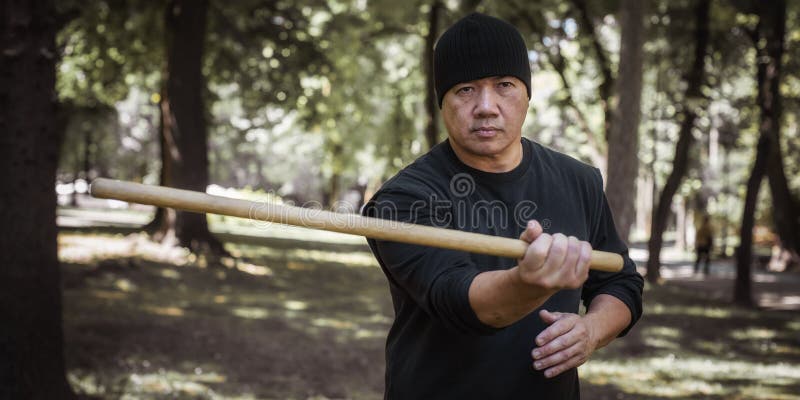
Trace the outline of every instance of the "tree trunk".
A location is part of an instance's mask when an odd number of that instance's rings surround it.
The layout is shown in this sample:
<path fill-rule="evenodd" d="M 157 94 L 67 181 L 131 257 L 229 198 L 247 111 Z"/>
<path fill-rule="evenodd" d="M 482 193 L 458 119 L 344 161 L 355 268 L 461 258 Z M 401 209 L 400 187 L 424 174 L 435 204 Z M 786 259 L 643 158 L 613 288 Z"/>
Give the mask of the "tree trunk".
<path fill-rule="evenodd" d="M 783 246 L 796 254 L 800 251 L 800 212 L 797 201 L 793 196 L 788 186 L 783 164 L 780 137 L 782 110 L 782 98 L 780 90 L 782 63 L 785 41 L 786 0 L 776 0 L 766 4 L 756 1 L 759 15 L 758 36 L 760 40 L 756 41 L 758 57 L 757 79 L 759 92 L 757 100 L 761 115 L 761 134 L 769 136 L 770 147 L 767 159 L 767 175 L 773 203 L 773 215 L 775 224 Z"/>
<path fill-rule="evenodd" d="M 83 172 L 84 178 L 87 183 L 91 182 L 91 177 L 90 175 L 93 155 L 92 146 L 93 146 L 92 129 L 84 129 L 84 144 L 83 151 L 84 149 L 83 160 Z"/>
<path fill-rule="evenodd" d="M 53 2 L 45 0 L 16 0 L 3 2 L 3 11 L 0 15 L 0 162 L 0 220 L 4 222 L 0 235 L 0 366 L 0 399 L 71 399 L 75 397 L 66 379 L 63 351 L 62 311 L 59 264 L 57 254 L 56 206 L 55 183 L 60 137 L 56 123 L 55 65 L 57 53 L 55 46 L 56 16 Z"/>
<path fill-rule="evenodd" d="M 74 174 L 72 182 L 73 182 L 73 190 L 70 196 L 70 207 L 78 207 L 78 193 L 76 189 L 79 180 L 81 175 L 80 168 L 75 168 Z M 60 130 L 61 134 L 66 133 Z"/>
<path fill-rule="evenodd" d="M 747 188 L 740 230 L 740 244 L 735 253 L 736 261 L 736 275 L 733 300 L 737 304 L 748 307 L 753 305 L 751 271 L 754 218 L 758 196 L 762 180 L 766 172 L 770 144 L 768 139 L 762 134 L 758 142 L 755 162 L 750 176 L 747 183 Z"/>
<path fill-rule="evenodd" d="M 340 173 L 334 172 L 329 179 L 327 188 L 325 190 L 323 196 L 323 203 L 326 209 L 334 211 L 341 193 L 340 192 L 340 182 L 341 178 Z"/>
<path fill-rule="evenodd" d="M 438 110 L 438 103 L 435 91 L 433 64 L 433 56 L 434 46 L 438 36 L 439 24 L 439 15 L 443 6 L 440 0 L 434 0 L 431 6 L 428 22 L 428 31 L 425 40 L 425 46 L 423 50 L 423 60 L 426 84 L 426 98 L 425 102 L 426 116 L 426 121 L 425 136 L 429 149 L 437 144 L 439 140 L 439 133 L 437 116 Z"/>
<path fill-rule="evenodd" d="M 90 173 L 91 168 L 92 146 L 92 138 L 91 129 L 83 129 L 83 147 L 82 164 L 81 169 L 84 182 L 88 184 L 91 180 Z M 78 200 L 79 194 L 77 190 L 77 182 L 81 175 L 81 172 L 76 172 L 73 182 L 73 190 L 71 198 L 71 206 L 78 207 Z"/>
<path fill-rule="evenodd" d="M 142 228 L 144 230 L 152 235 L 154 241 L 163 243 L 168 240 L 172 242 L 176 243 L 174 232 L 174 210 L 161 207 L 157 207 L 153 219 Z M 163 103 L 159 100 L 159 123 L 158 130 L 161 167 L 159 173 L 159 185 L 164 186 L 168 186 L 167 170 L 171 164 L 169 160 L 169 153 L 170 147 L 167 142 L 165 126 L 165 116 L 170 113 L 164 110 L 166 106 L 168 110 L 168 103 Z M 165 94 L 165 90 L 161 89 L 161 99 L 163 100 Z"/>
<path fill-rule="evenodd" d="M 695 107 L 692 103 L 702 98 L 701 87 L 705 78 L 705 57 L 709 41 L 709 26 L 710 0 L 699 0 L 695 12 L 696 24 L 694 60 L 687 77 L 687 86 L 683 108 L 683 119 L 680 130 L 673 163 L 673 168 L 660 195 L 656 210 L 653 214 L 653 219 L 650 238 L 648 244 L 649 256 L 647 264 L 647 279 L 652 283 L 658 283 L 660 276 L 660 254 L 663 243 L 663 233 L 666 227 L 673 197 L 677 191 L 688 169 L 689 161 L 689 151 L 694 141 L 692 131 L 697 114 Z"/>
<path fill-rule="evenodd" d="M 607 180 L 606 189 L 608 200 L 620 237 L 627 241 L 635 216 L 634 205 L 638 172 L 638 159 L 639 137 L 638 132 L 641 110 L 641 104 L 644 28 L 645 0 L 623 0 L 620 6 L 621 41 L 620 62 L 616 90 L 619 101 L 613 116 L 614 120 L 608 134 Z"/>
<path fill-rule="evenodd" d="M 783 169 L 780 145 L 780 123 L 782 108 L 779 86 L 780 82 L 781 60 L 784 44 L 786 3 L 782 0 L 777 0 L 769 4 L 756 3 L 759 19 L 753 38 L 758 56 L 757 77 L 758 88 L 757 101 L 761 113 L 759 129 L 760 133 L 755 163 L 748 182 L 740 235 L 740 245 L 736 254 L 737 264 L 737 273 L 734 291 L 734 301 L 738 304 L 749 306 L 754 305 L 751 288 L 752 234 L 760 184 L 764 176 L 768 176 L 773 202 L 773 215 L 776 226 L 784 246 L 796 251 L 798 218 L 796 206 L 788 187 Z"/>
<path fill-rule="evenodd" d="M 330 141 L 327 145 L 330 150 L 331 164 L 331 175 L 327 183 L 328 183 L 327 187 L 323 190 L 323 205 L 328 209 L 333 209 L 341 194 L 341 172 L 343 169 L 343 163 L 340 161 L 344 154 L 344 148 L 342 144 L 336 141 Z"/>
<path fill-rule="evenodd" d="M 675 247 L 680 251 L 685 251 L 687 247 L 686 235 L 687 229 L 687 222 L 688 218 L 687 213 L 687 200 L 680 196 L 678 196 L 677 201 L 674 202 L 675 222 Z"/>
<path fill-rule="evenodd" d="M 205 192 L 209 182 L 208 165 L 208 150 L 206 124 L 206 113 L 203 96 L 206 85 L 202 70 L 208 1 L 173 0 L 168 4 L 165 21 L 167 61 L 167 70 L 165 80 L 165 90 L 161 100 L 162 108 L 162 134 L 167 148 L 163 166 L 167 185 L 177 188 Z M 173 229 L 179 245 L 198 251 L 225 254 L 222 244 L 210 233 L 205 214 L 176 211 L 173 223 L 167 210 L 163 221 L 167 231 L 164 237 L 169 237 L 168 230 Z"/>
<path fill-rule="evenodd" d="M 723 155 L 722 175 L 723 187 L 722 193 L 724 197 L 723 209 L 725 216 L 723 219 L 723 225 L 721 231 L 720 242 L 721 247 L 720 252 L 723 258 L 728 258 L 728 239 L 730 231 L 730 218 L 727 217 L 732 211 L 729 207 L 729 201 L 732 191 L 730 187 L 730 176 L 729 149 L 725 147 Z"/>

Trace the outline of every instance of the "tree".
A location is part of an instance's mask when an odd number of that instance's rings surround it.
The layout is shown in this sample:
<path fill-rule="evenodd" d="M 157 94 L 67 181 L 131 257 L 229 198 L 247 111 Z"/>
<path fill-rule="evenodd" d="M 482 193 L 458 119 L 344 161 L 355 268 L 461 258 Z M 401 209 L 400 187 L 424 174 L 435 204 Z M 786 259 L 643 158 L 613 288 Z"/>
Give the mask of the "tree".
<path fill-rule="evenodd" d="M 423 49 L 424 54 L 422 58 L 423 67 L 425 72 L 426 88 L 425 108 L 426 112 L 425 133 L 428 148 L 431 148 L 439 142 L 438 115 L 438 103 L 435 91 L 433 64 L 434 45 L 439 35 L 440 14 L 444 6 L 440 0 L 435 0 L 431 3 L 428 18 L 428 28 L 425 37 L 425 45 Z"/>
<path fill-rule="evenodd" d="M 610 133 L 614 110 L 611 100 L 615 83 L 615 79 L 612 70 L 612 66 L 608 58 L 607 52 L 602 44 L 586 0 L 572 0 L 572 4 L 578 12 L 578 17 L 585 33 L 585 37 L 590 41 L 592 49 L 601 73 L 601 81 L 597 88 L 604 116 L 603 121 L 603 135 L 607 140 Z M 641 11 L 634 11 L 630 16 L 633 21 L 636 13 L 641 13 Z M 633 4 L 627 4 L 623 3 L 623 6 Z"/>
<path fill-rule="evenodd" d="M 272 124 L 262 116 L 274 106 L 290 110 L 292 103 L 308 102 L 308 92 L 303 89 L 303 79 L 309 71 L 323 71 L 327 62 L 313 42 L 308 19 L 312 13 L 303 10 L 321 6 L 315 2 L 295 6 L 259 1 L 238 2 L 235 7 L 223 7 L 215 2 L 200 2 L 172 2 L 168 4 L 165 25 L 167 39 L 165 72 L 162 79 L 161 116 L 162 170 L 163 184 L 203 191 L 210 182 L 209 167 L 208 123 L 206 119 L 210 112 L 206 99 L 213 104 L 220 100 L 213 88 L 233 88 L 232 96 L 237 96 L 237 104 L 250 126 L 243 131 L 233 129 L 229 154 L 232 168 L 247 168 L 247 162 L 255 163 L 256 182 L 269 183 L 264 177 L 263 154 L 256 154 L 257 146 L 237 146 L 249 132 L 258 131 L 260 137 Z M 224 253 L 221 245 L 209 232 L 205 216 L 167 211 L 159 211 L 151 224 L 159 227 L 155 237 L 163 240 L 175 236 L 180 244 L 194 250 L 207 248 L 216 253 Z M 212 121 L 214 133 L 231 132 L 230 121 Z M 237 159 L 246 160 L 240 164 Z"/>
<path fill-rule="evenodd" d="M 595 15 L 604 16 L 610 6 L 604 2 L 587 3 L 583 0 L 572 0 L 569 5 L 540 3 L 520 5 L 514 2 L 508 3 L 511 9 L 510 20 L 518 24 L 523 23 L 540 38 L 532 47 L 536 52 L 542 43 L 545 47 L 536 60 L 545 59 L 560 78 L 563 88 L 562 106 L 571 111 L 573 118 L 585 136 L 591 162 L 605 172 L 610 205 L 622 237 L 627 239 L 634 216 L 633 194 L 638 170 L 638 128 L 640 116 L 640 100 L 642 88 L 642 75 L 644 32 L 644 1 L 633 1 L 619 5 L 620 21 L 622 28 L 622 51 L 616 79 L 609 51 L 603 46 Z M 583 57 L 591 59 L 597 75 L 596 96 L 602 117 L 601 126 L 596 127 L 591 124 L 591 113 L 575 99 L 569 65 L 571 60 L 563 54 L 569 40 L 573 40 L 586 50 Z M 567 25 L 578 25 L 577 35 L 568 31 Z M 555 13 L 564 14 L 563 18 L 554 20 L 549 16 Z M 554 31 L 551 35 L 547 34 L 548 27 Z M 620 105 L 614 106 L 615 99 L 619 100 Z M 618 106 L 623 107 L 621 112 L 615 110 Z"/>
<path fill-rule="evenodd" d="M 57 15 L 52 1 L 4 1 L 0 22 L 0 125 L 0 166 L 3 172 L 0 182 L 0 215 L 5 226 L 0 233 L 0 318 L 4 321 L 0 336 L 0 397 L 11 399 L 67 399 L 75 398 L 66 379 L 63 352 L 60 275 L 57 253 L 54 183 L 58 157 L 59 139 L 56 118 L 55 76 Z"/>
<path fill-rule="evenodd" d="M 324 52 L 326 59 L 330 60 L 330 70 L 317 76 L 325 90 L 317 92 L 309 99 L 307 107 L 297 109 L 303 126 L 322 140 L 319 168 L 323 184 L 323 198 L 329 207 L 339 200 L 337 193 L 352 187 L 368 197 L 382 181 L 404 166 L 429 144 L 424 134 L 428 120 L 419 116 L 425 114 L 427 90 L 422 59 L 430 10 L 429 1 L 411 2 L 396 2 L 389 0 L 370 1 L 363 10 L 353 1 L 353 7 L 334 15 L 326 25 L 324 35 L 329 45 Z M 428 97 L 434 106 L 438 108 L 434 97 Z"/>
<path fill-rule="evenodd" d="M 765 137 L 761 137 L 758 142 L 755 160 L 746 188 L 746 196 L 742 216 L 742 220 L 740 228 L 740 244 L 736 252 L 736 275 L 733 298 L 735 303 L 745 306 L 753 306 L 751 271 L 754 217 L 762 179 L 766 173 L 767 165 L 767 157 L 769 153 L 770 143 Z"/>
<path fill-rule="evenodd" d="M 758 57 L 757 74 L 758 92 L 758 103 L 761 115 L 760 132 L 769 136 L 770 146 L 769 155 L 767 159 L 767 174 L 772 200 L 774 205 L 773 218 L 783 246 L 793 252 L 796 258 L 800 251 L 800 204 L 789 188 L 785 172 L 781 147 L 781 132 L 783 108 L 783 98 L 780 88 L 782 76 L 786 26 L 786 0 L 779 0 L 768 3 L 756 2 L 759 21 L 755 34 L 754 43 Z"/>
<path fill-rule="evenodd" d="M 663 235 L 672 204 L 673 197 L 677 191 L 689 167 L 689 152 L 694 140 L 692 132 L 694 128 L 695 120 L 700 112 L 703 101 L 702 86 L 704 82 L 707 50 L 709 39 L 710 0 L 698 0 L 695 9 L 695 43 L 693 63 L 685 78 L 687 84 L 681 124 L 678 140 L 676 144 L 673 168 L 660 194 L 656 208 L 652 216 L 651 233 L 648 243 L 649 257 L 647 263 L 647 279 L 652 283 L 658 282 L 660 277 L 660 255 L 663 242 Z"/>
<path fill-rule="evenodd" d="M 780 134 L 782 107 L 780 85 L 784 44 L 786 4 L 784 0 L 778 0 L 767 4 L 753 2 L 754 11 L 758 16 L 757 26 L 750 33 L 758 55 L 757 72 L 758 93 L 756 101 L 760 110 L 759 138 L 755 160 L 748 183 L 740 233 L 741 241 L 736 256 L 737 272 L 734 290 L 734 302 L 747 306 L 753 306 L 751 276 L 752 249 L 754 217 L 759 190 L 764 176 L 768 177 L 774 206 L 773 211 L 774 220 L 780 237 L 786 247 L 796 249 L 797 222 L 797 207 L 789 191 L 784 173 L 780 144 Z"/>
<path fill-rule="evenodd" d="M 163 140 L 162 144 L 168 147 L 161 152 L 164 156 L 162 167 L 166 181 L 161 184 L 184 189 L 204 192 L 209 183 L 207 130 L 205 101 L 206 82 L 202 69 L 206 35 L 208 1 L 194 1 L 174 0 L 167 5 L 165 16 L 166 48 L 166 68 L 163 93 L 161 97 L 161 128 Z M 165 238 L 175 237 L 180 245 L 196 251 L 210 251 L 216 254 L 226 253 L 221 244 L 209 231 L 205 214 L 168 210 L 156 235 Z"/>
<path fill-rule="evenodd" d="M 562 110 L 569 110 L 574 121 L 588 146 L 583 146 L 591 163 L 603 171 L 606 171 L 606 136 L 607 122 L 604 117 L 600 129 L 592 123 L 590 115 L 592 112 L 573 95 L 573 87 L 571 61 L 563 52 L 562 47 L 573 41 L 590 48 L 586 53 L 594 56 L 580 56 L 576 63 L 583 65 L 594 62 L 593 69 L 598 70 L 602 80 L 596 86 L 597 103 L 603 116 L 610 116 L 609 99 L 613 85 L 613 78 L 606 53 L 600 42 L 588 10 L 583 2 L 577 1 L 570 7 L 562 2 L 530 2 L 522 4 L 512 1 L 505 5 L 509 8 L 503 13 L 511 23 L 520 28 L 527 27 L 526 31 L 534 36 L 530 49 L 537 55 L 536 61 L 544 71 L 547 67 L 546 62 L 558 76 L 562 86 L 557 106 Z M 576 19 L 571 15 L 580 11 L 582 24 L 578 33 L 569 31 L 565 26 L 569 23 L 577 27 Z M 585 7 L 576 10 L 577 4 Z M 566 125 L 573 121 L 563 121 Z"/>
<path fill-rule="evenodd" d="M 641 106 L 644 32 L 645 0 L 623 0 L 620 7 L 621 44 L 619 70 L 615 90 L 619 102 L 613 112 L 613 119 L 608 134 L 608 164 L 606 191 L 609 203 L 620 237 L 627 241 L 635 214 L 633 202 L 638 172 L 639 129 Z"/>

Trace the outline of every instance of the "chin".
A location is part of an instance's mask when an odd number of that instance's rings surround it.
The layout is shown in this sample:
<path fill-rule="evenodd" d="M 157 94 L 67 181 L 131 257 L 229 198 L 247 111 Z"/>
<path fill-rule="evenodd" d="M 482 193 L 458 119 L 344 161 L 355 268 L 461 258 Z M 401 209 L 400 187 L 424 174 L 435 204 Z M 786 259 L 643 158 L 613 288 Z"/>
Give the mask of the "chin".
<path fill-rule="evenodd" d="M 494 151 L 499 151 L 504 149 L 510 146 L 514 141 L 514 140 L 506 135 L 501 134 L 490 138 L 481 138 L 477 137 L 467 143 L 472 147 L 487 149 L 491 149 Z"/>
<path fill-rule="evenodd" d="M 504 142 L 494 141 L 489 141 L 485 142 L 481 142 L 471 143 L 467 148 L 467 150 L 474 154 L 482 156 L 491 156 L 496 155 L 500 153 L 508 147 L 508 143 Z"/>

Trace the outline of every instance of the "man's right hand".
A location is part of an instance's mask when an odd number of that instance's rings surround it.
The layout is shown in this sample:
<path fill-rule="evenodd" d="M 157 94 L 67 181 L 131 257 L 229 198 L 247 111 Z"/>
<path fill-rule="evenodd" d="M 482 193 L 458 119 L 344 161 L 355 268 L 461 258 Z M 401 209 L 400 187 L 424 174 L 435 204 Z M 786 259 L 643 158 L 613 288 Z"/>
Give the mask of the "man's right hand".
<path fill-rule="evenodd" d="M 524 283 L 540 287 L 546 290 L 554 292 L 563 289 L 573 289 L 581 287 L 588 277 L 589 266 L 592 250 L 591 245 L 585 241 L 581 241 L 572 235 L 568 237 L 559 233 L 552 235 L 543 232 L 542 226 L 535 220 L 530 220 L 527 225 L 525 231 L 520 235 L 520 239 L 530 243 L 523 258 L 519 260 L 518 271 L 520 278 Z"/>
<path fill-rule="evenodd" d="M 543 304 L 548 298 L 561 289 L 572 289 L 580 287 L 588 277 L 589 263 L 591 255 L 591 246 L 586 242 L 580 241 L 574 237 L 567 237 L 562 234 L 549 235 L 544 233 L 540 224 L 536 221 L 530 221 L 520 238 L 530 244 L 523 258 L 519 260 L 518 266 L 507 270 L 490 270 L 478 274 L 470 285 L 469 292 L 470 304 L 478 317 L 482 322 L 495 327 L 505 327 L 521 319 Z"/>

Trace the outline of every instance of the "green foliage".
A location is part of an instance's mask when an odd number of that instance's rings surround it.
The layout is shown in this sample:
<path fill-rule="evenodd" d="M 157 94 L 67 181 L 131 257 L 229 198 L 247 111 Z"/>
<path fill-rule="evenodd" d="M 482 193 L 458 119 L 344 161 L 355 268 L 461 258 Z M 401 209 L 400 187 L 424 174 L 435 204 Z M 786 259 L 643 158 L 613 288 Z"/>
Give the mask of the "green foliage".
<path fill-rule="evenodd" d="M 98 0 L 86 2 L 71 1 L 60 2 L 61 12 L 72 17 L 59 33 L 57 40 L 62 55 L 58 67 L 57 91 L 62 102 L 70 102 L 79 106 L 94 106 L 98 104 L 112 106 L 126 97 L 131 87 L 147 88 L 157 92 L 158 75 L 154 75 L 160 73 L 160 60 L 163 52 L 161 16 L 164 2 L 133 0 Z"/>
<path fill-rule="evenodd" d="M 211 0 L 203 70 L 208 82 L 207 97 L 212 182 L 227 186 L 258 188 L 301 201 L 319 200 L 337 190 L 373 188 L 423 152 L 424 69 L 421 63 L 431 1 L 308 0 L 301 2 L 249 0 L 229 3 Z M 66 112 L 64 147 L 60 172 L 65 180 L 82 168 L 86 132 L 93 132 L 92 170 L 99 173 L 154 182 L 158 174 L 158 102 L 164 62 L 163 19 L 166 1 L 94 0 L 87 2 L 66 1 L 58 4 L 65 21 L 59 35 L 58 94 Z M 445 1 L 441 23 L 445 27 L 473 8 L 502 17 L 517 25 L 527 40 L 534 72 L 533 100 L 524 135 L 591 162 L 602 152 L 604 115 L 601 94 L 605 69 L 615 78 L 619 51 L 618 1 L 537 1 Z M 755 47 L 748 33 L 756 24 L 747 1 L 713 2 L 708 82 L 699 101 L 694 163 L 679 195 L 706 205 L 716 216 L 738 218 L 743 188 L 751 162 L 760 115 L 755 103 Z M 693 0 L 650 0 L 648 8 L 639 156 L 643 173 L 660 188 L 670 168 L 688 68 L 693 51 Z M 783 86 L 784 98 L 783 145 L 787 174 L 793 191 L 800 191 L 800 163 L 792 156 L 800 146 L 800 61 L 794 56 L 800 45 L 800 4 L 789 2 Z"/>
<path fill-rule="evenodd" d="M 59 169 L 59 180 L 70 180 L 82 176 L 85 180 L 100 174 L 122 179 L 146 180 L 153 182 L 158 175 L 157 153 L 157 121 L 150 94 L 159 92 L 163 51 L 161 18 L 164 2 L 129 0 L 99 0 L 86 2 L 68 1 L 59 3 L 60 12 L 66 20 L 57 37 L 60 59 L 57 68 L 56 88 L 59 96 L 63 138 Z M 86 167 L 90 176 L 81 173 Z"/>

